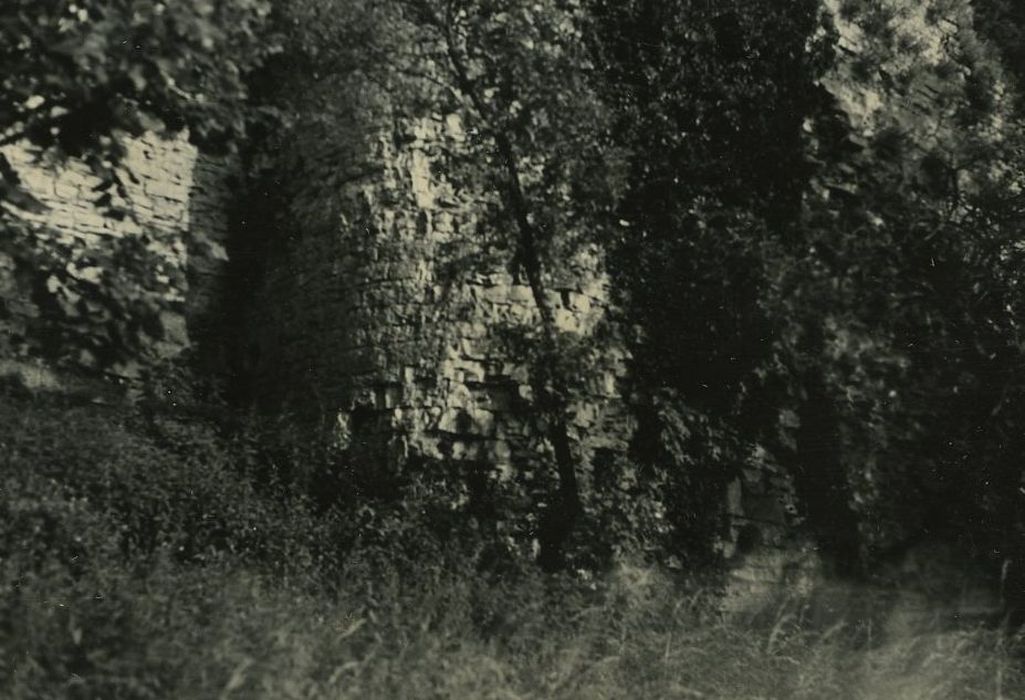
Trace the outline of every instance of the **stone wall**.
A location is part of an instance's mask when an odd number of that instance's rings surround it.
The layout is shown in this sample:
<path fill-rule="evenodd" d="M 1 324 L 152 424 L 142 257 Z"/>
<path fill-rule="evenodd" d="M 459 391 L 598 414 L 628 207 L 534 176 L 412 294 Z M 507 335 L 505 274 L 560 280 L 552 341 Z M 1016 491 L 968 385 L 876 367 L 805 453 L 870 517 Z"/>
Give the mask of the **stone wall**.
<path fill-rule="evenodd" d="M 529 287 L 509 270 L 509 252 L 484 219 L 486 193 L 455 184 L 446 174 L 466 137 L 458 114 L 427 114 L 384 128 L 364 123 L 355 131 L 297 142 L 281 180 L 292 183 L 286 197 L 285 212 L 262 255 L 258 296 L 249 324 L 251 341 L 245 352 L 258 399 L 328 422 L 337 440 L 383 467 L 413 459 L 452 459 L 488 465 L 498 477 L 551 451 L 535 408 L 527 351 L 535 346 L 540 322 Z M 625 374 L 626 353 L 606 315 L 609 293 L 598 250 L 586 249 L 565 260 L 547 281 L 556 321 L 565 338 L 579 341 L 581 375 L 570 378 L 578 394 L 571 408 L 571 436 L 584 463 L 599 450 L 624 451 L 631 429 L 620 399 L 620 378 Z"/>
<path fill-rule="evenodd" d="M 729 484 L 725 499 L 729 530 L 720 548 L 729 570 L 723 604 L 726 611 L 733 612 L 757 611 L 782 596 L 806 593 L 818 582 L 822 574 L 821 561 L 813 544 L 801 528 L 794 487 L 790 476 L 765 461 L 760 468 L 744 468 L 740 476 Z"/>
<path fill-rule="evenodd" d="M 281 189 L 262 228 L 246 235 L 265 244 L 239 254 L 251 261 L 247 286 L 256 290 L 246 322 L 246 373 L 252 378 L 252 396 L 260 403 L 314 419 L 364 463 L 382 471 L 412 461 L 450 459 L 478 464 L 498 479 L 551 462 L 551 446 L 538 416 L 525 345 L 537 347 L 538 315 L 529 287 L 509 270 L 510 253 L 487 218 L 488 194 L 449 175 L 467 137 L 459 114 L 434 113 L 383 128 L 365 116 L 354 116 L 345 128 L 306 132 L 287 139 L 287 156 L 277 162 L 273 185 Z M 579 388 L 570 426 L 583 480 L 589 478 L 598 456 L 625 456 L 635 428 L 623 394 L 629 359 L 621 329 L 612 320 L 611 293 L 600 250 L 584 246 L 550 272 L 547 283 L 558 326 L 583 354 L 569 380 Z M 726 609 L 740 610 L 794 585 L 807 586 L 818 573 L 818 560 L 797 527 L 794 487 L 785 473 L 769 468 L 745 470 L 722 497 L 731 527 L 720 548 L 730 567 Z"/>
<path fill-rule="evenodd" d="M 127 358 L 104 370 L 131 377 L 148 361 L 175 354 L 199 340 L 213 340 L 221 327 L 219 301 L 222 297 L 227 257 L 225 250 L 228 228 L 228 179 L 234 169 L 226 159 L 203 156 L 182 136 L 173 139 L 147 134 L 137 139 L 126 139 L 126 153 L 119 171 L 124 191 L 102 187 L 102 181 L 84 161 L 73 159 L 56 162 L 21 142 L 0 149 L 21 180 L 22 188 L 45 206 L 45 211 L 33 212 L 4 203 L 8 215 L 29 225 L 25 230 L 10 228 L 8 234 L 34 237 L 33 245 L 71 275 L 97 275 L 99 284 L 111 284 L 110 275 L 121 271 L 101 270 L 94 259 L 130 240 L 142 241 L 156 268 L 149 293 L 159 294 L 167 309 L 160 316 L 161 327 L 138 357 Z M 0 250 L 0 286 L 4 313 L 0 314 L 0 352 L 7 361 L 26 360 L 41 354 L 63 354 L 63 349 L 40 348 L 30 329 L 46 321 L 39 290 L 38 270 L 26 270 L 13 251 L 17 242 L 10 238 Z M 90 297 L 78 298 L 70 290 L 50 288 L 58 303 L 90 304 Z M 100 369 L 85 351 L 70 361 L 81 369 Z M 109 201 L 99 201 L 109 191 Z"/>
<path fill-rule="evenodd" d="M 927 0 L 915 3 L 891 0 L 866 5 L 888 19 L 883 28 L 875 26 L 864 8 L 854 17 L 844 12 L 842 0 L 824 0 L 824 6 L 832 15 L 832 24 L 837 36 L 837 61 L 821 82 L 852 126 L 854 146 L 864 148 L 889 132 L 912 151 L 901 155 L 908 165 L 908 177 L 929 177 L 929 166 L 921 167 L 923 160 L 932 156 L 954 159 L 967 142 L 998 143 L 1006 137 L 1006 123 L 1010 104 L 1007 87 L 1001 74 L 972 75 L 973 58 L 993 52 L 976 33 L 971 3 L 966 0 Z M 967 109 L 973 100 L 972 92 L 992 90 L 994 103 L 970 116 Z M 973 172 L 980 168 L 958 163 L 958 188 L 972 188 Z"/>

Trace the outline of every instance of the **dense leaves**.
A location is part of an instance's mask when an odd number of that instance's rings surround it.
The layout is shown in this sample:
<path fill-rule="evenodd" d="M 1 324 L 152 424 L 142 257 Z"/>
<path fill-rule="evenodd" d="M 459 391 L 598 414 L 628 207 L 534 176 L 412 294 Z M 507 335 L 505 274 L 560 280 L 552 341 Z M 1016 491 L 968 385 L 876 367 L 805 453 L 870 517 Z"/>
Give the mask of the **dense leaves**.
<path fill-rule="evenodd" d="M 1018 122 L 1003 91 L 1011 83 L 987 34 L 1007 56 L 1015 23 L 994 24 L 992 17 L 1013 19 L 1014 13 L 999 4 L 981 6 L 979 33 L 961 7 L 937 4 L 922 15 L 887 4 L 841 3 L 838 17 L 822 13 L 819 3 L 719 3 L 636 3 L 598 6 L 604 32 L 596 42 L 605 73 L 604 96 L 620 117 L 614 134 L 633 156 L 628 188 L 619 210 L 626 227 L 611 258 L 629 316 L 645 332 L 635 352 L 637 384 L 653 406 L 641 435 L 642 459 L 674 465 L 682 537 L 708 543 L 718 506 L 696 513 L 749 460 L 785 465 L 794 478 L 809 527 L 825 551 L 841 568 L 858 569 L 889 548 L 928 537 L 966 541 L 998 567 L 1022 542 L 1016 412 L 1022 351 L 1018 323 L 1021 148 Z M 946 55 L 915 59 L 913 50 L 941 30 L 949 32 Z M 856 58 L 835 50 L 844 27 L 862 37 Z M 858 113 L 873 96 L 883 105 L 879 112 Z M 692 426 L 699 415 L 707 437 L 697 441 Z"/>
<path fill-rule="evenodd" d="M 610 261 L 629 320 L 643 328 L 643 338 L 634 351 L 635 384 L 652 408 L 641 413 L 651 425 L 641 430 L 639 458 L 669 470 L 679 539 L 688 549 L 705 550 L 715 539 L 722 502 L 714 497 L 756 455 L 781 443 L 792 407 L 788 371 L 774 341 L 779 331 L 777 317 L 767 306 L 777 269 L 793 236 L 793 225 L 810 170 L 800 125 L 824 99 L 815 80 L 826 66 L 824 47 L 811 40 L 818 21 L 817 3 L 788 3 L 770 7 L 758 2 L 734 2 L 712 8 L 699 2 L 597 3 L 600 33 L 595 41 L 604 79 L 600 87 L 617 114 L 616 139 L 631 153 L 626 193 L 618 209 L 621 227 L 610 243 Z M 666 441 L 681 446 L 666 452 Z"/>
<path fill-rule="evenodd" d="M 856 127 L 833 133 L 819 127 L 815 151 L 821 163 L 806 201 L 800 230 L 809 250 L 790 273 L 790 297 L 781 308 L 792 322 L 789 338 L 805 337 L 802 367 L 818 376 L 819 393 L 833 414 L 829 450 L 859 525 L 851 534 L 868 560 L 888 546 L 926 537 L 963 541 L 996 567 L 1020 556 L 1020 468 L 1016 464 L 1021 348 L 1017 310 L 1021 304 L 1018 239 L 1022 217 L 1016 193 L 1021 174 L 1020 121 L 996 86 L 1006 84 L 997 55 L 969 23 L 949 29 L 952 48 L 943 62 L 909 61 L 900 53 L 908 31 L 893 15 L 879 19 L 870 10 L 850 8 L 849 20 L 863 27 L 878 27 L 862 58 L 878 67 L 879 82 L 865 77 L 863 84 L 901 106 L 875 116 L 874 133 L 864 140 Z M 913 110 L 923 85 L 931 86 L 932 108 L 948 110 L 929 134 Z"/>
<path fill-rule="evenodd" d="M 104 371 L 116 365 L 122 372 L 155 357 L 154 342 L 169 339 L 164 316 L 180 307 L 181 271 L 150 248 L 146 235 L 85 245 L 78 238 L 47 227 L 35 227 L 12 218 L 0 231 L 0 250 L 13 260 L 15 278 L 25 286 L 39 313 L 28 319 L 22 333 L 7 338 L 11 351 L 23 356 L 38 356 L 58 365 Z"/>
<path fill-rule="evenodd" d="M 7 141 L 24 138 L 41 147 L 57 145 L 70 154 L 93 153 L 101 160 L 116 161 L 119 151 L 113 131 L 138 132 L 159 124 L 158 119 L 174 130 L 188 127 L 199 141 L 211 142 L 244 133 L 245 113 L 241 108 L 246 96 L 245 77 L 274 47 L 260 31 L 270 5 L 259 0 L 160 2 L 95 2 L 91 0 L 33 2 L 16 0 L 0 9 L 0 61 L 6 69 L 0 84 L 0 131 Z"/>

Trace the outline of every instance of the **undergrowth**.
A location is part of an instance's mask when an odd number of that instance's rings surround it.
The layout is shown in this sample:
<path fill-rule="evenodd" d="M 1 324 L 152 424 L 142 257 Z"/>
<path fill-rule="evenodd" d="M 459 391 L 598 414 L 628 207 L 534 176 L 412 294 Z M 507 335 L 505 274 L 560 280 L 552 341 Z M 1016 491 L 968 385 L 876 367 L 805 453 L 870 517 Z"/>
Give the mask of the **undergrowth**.
<path fill-rule="evenodd" d="M 392 532 L 363 533 L 367 520 L 320 502 L 285 474 L 283 450 L 271 450 L 243 431 L 226 431 L 214 422 L 4 394 L 0 413 L 0 698 L 24 699 L 287 698 L 694 698 L 1007 699 L 1025 697 L 1020 639 L 1003 630 L 928 627 L 865 641 L 856 620 L 811 618 L 804 600 L 781 601 L 753 617 L 725 616 L 717 611 L 714 588 L 680 581 L 649 567 L 621 565 L 596 577 L 543 575 L 527 563 L 484 568 L 468 542 L 441 539 L 410 523 Z"/>

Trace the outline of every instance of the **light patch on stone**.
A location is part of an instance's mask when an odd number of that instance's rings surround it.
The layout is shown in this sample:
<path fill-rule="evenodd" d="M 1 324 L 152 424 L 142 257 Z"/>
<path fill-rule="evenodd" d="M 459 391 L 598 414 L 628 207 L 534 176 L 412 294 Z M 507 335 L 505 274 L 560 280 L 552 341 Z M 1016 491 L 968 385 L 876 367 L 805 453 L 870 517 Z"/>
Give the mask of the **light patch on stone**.
<path fill-rule="evenodd" d="M 430 160 L 422 150 L 415 150 L 412 154 L 410 174 L 413 193 L 418 207 L 425 210 L 433 208 L 435 203 L 435 193 L 431 183 L 431 175 Z"/>
<path fill-rule="evenodd" d="M 82 160 L 59 161 L 21 141 L 0 148 L 20 177 L 24 188 L 49 209 L 40 213 L 19 210 L 16 214 L 28 223 L 38 226 L 39 241 L 50 241 L 58 254 L 62 246 L 79 249 L 109 245 L 111 240 L 145 235 L 150 239 L 146 248 L 159 257 L 161 270 L 154 278 L 159 288 L 146 291 L 159 293 L 166 301 L 185 304 L 184 310 L 165 313 L 161 319 L 166 331 L 164 340 L 153 343 L 152 349 L 157 355 L 175 354 L 191 343 L 185 320 L 203 314 L 212 300 L 209 292 L 228 257 L 222 243 L 227 234 L 224 181 L 225 163 L 211 159 L 202 160 L 205 175 L 204 188 L 196 197 L 198 152 L 184 133 L 170 140 L 149 132 L 137 138 L 124 137 L 125 155 L 121 165 L 121 179 L 125 188 L 125 197 L 108 187 L 112 205 L 131 211 L 131 216 L 115 219 L 95 203 L 104 193 L 104 184 Z M 68 273 L 86 283 L 103 284 L 106 278 L 97 267 L 79 266 L 69 259 Z M 9 270 L 0 270 L 0 288 L 18 287 Z M 203 274 L 191 290 L 187 281 L 197 270 Z M 17 319 L 0 322 L 0 330 L 18 325 Z M 194 208 L 200 199 L 208 205 L 200 212 Z M 91 357 L 82 360 L 91 365 Z"/>

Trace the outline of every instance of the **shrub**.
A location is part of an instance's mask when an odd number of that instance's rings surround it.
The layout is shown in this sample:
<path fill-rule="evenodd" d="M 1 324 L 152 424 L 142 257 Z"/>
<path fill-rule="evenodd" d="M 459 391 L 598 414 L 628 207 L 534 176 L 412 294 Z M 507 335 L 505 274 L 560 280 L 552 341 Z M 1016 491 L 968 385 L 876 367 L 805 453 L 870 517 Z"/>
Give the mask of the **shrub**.
<path fill-rule="evenodd" d="M 721 616 L 711 590 L 679 581 L 643 565 L 621 566 L 605 575 L 543 575 L 526 557 L 496 556 L 486 547 L 489 536 L 461 527 L 440 473 L 408 480 L 393 498 L 366 499 L 361 510 L 326 507 L 302 491 L 320 475 L 343 468 L 327 453 L 292 444 L 287 432 L 253 424 L 239 432 L 224 432 L 214 423 L 167 411 L 73 405 L 66 401 L 6 396 L 0 407 L 0 696 L 17 700 L 59 697 L 82 699 L 207 698 L 392 698 L 396 697 L 555 698 L 685 697 L 744 698 L 1016 697 L 1025 691 L 1025 680 L 1015 661 L 1021 640 L 997 630 L 916 628 L 866 640 L 863 624 L 807 617 L 808 600 L 789 601 L 749 618 Z"/>

